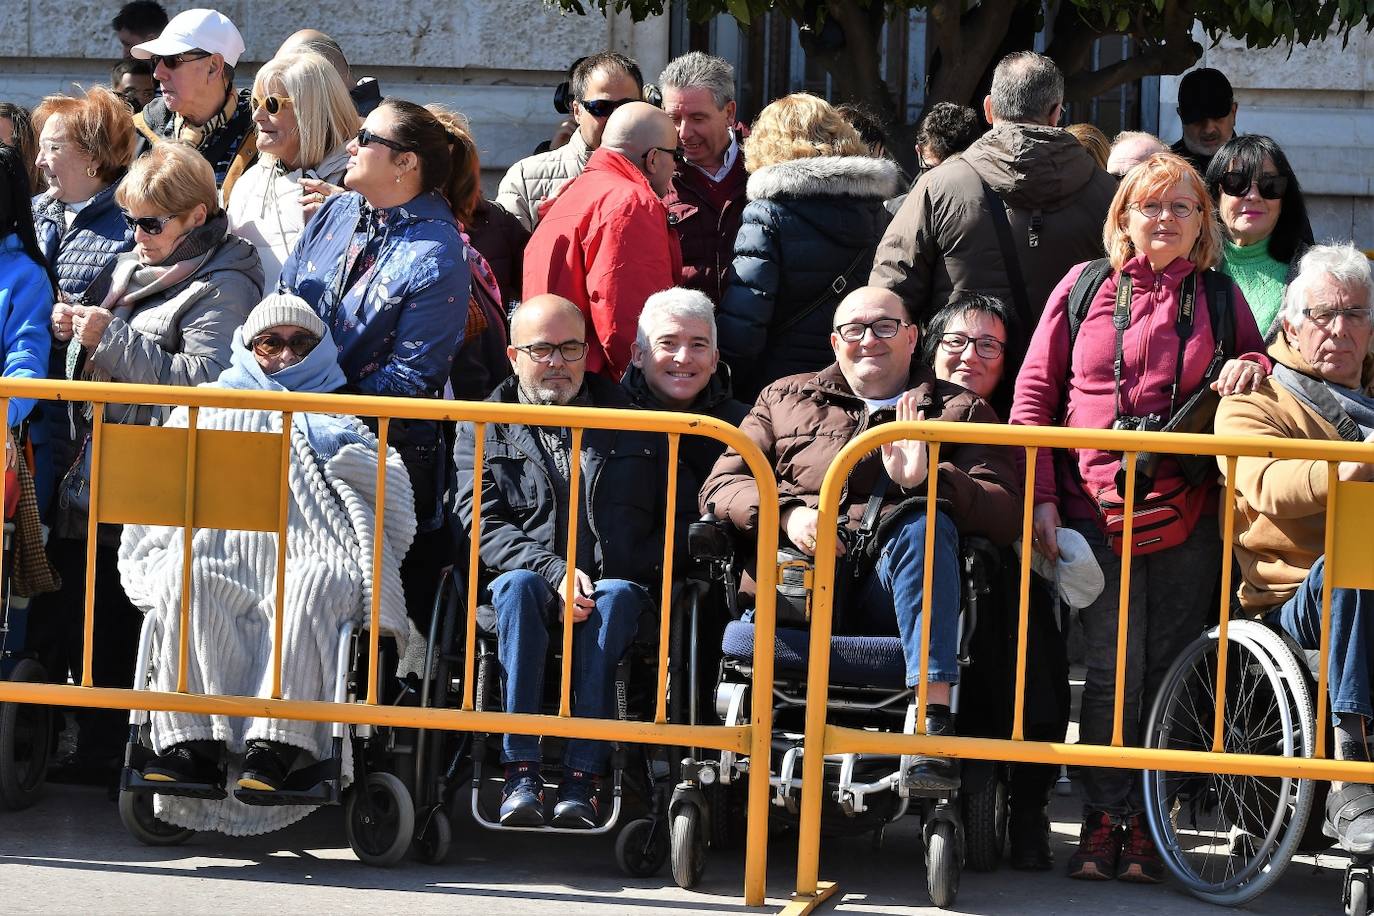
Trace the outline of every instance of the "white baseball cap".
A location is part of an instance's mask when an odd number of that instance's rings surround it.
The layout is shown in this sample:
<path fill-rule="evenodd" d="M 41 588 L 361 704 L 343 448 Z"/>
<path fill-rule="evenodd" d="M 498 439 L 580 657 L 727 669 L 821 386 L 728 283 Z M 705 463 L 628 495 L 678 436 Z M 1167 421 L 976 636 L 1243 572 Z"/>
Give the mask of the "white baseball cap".
<path fill-rule="evenodd" d="M 134 58 L 143 59 L 172 56 L 197 49 L 222 55 L 227 65 L 236 66 L 245 49 L 244 42 L 238 30 L 231 20 L 216 10 L 204 9 L 191 9 L 180 13 L 171 19 L 159 37 L 134 46 L 130 52 Z"/>

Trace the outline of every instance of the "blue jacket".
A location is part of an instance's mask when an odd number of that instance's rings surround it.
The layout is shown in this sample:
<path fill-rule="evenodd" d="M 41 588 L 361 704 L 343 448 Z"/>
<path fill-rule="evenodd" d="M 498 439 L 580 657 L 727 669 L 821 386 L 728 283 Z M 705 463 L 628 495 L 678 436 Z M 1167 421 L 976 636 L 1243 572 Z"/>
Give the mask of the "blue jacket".
<path fill-rule="evenodd" d="M 12 233 L 0 240 L 0 341 L 3 345 L 4 362 L 0 377 L 45 379 L 52 345 L 49 324 L 54 296 L 46 271 L 25 252 L 17 235 Z M 31 399 L 12 398 L 9 403 L 8 424 L 14 427 L 27 417 L 35 403 Z"/>
<path fill-rule="evenodd" d="M 118 254 L 133 249 L 134 243 L 133 232 L 129 230 L 115 201 L 117 182 L 101 192 L 77 215 L 69 229 L 64 222 L 62 204 L 49 194 L 38 195 L 33 200 L 34 221 L 40 248 L 57 276 L 61 292 L 74 296 L 81 294 L 108 263 Z"/>
<path fill-rule="evenodd" d="M 312 219 L 282 269 L 279 288 L 295 292 L 312 305 L 329 326 L 339 349 L 339 360 L 350 385 L 364 393 L 397 396 L 434 396 L 443 390 L 455 354 L 463 338 L 469 299 L 469 269 L 459 228 L 445 200 L 436 192 L 426 192 L 404 205 L 384 210 L 372 210 L 358 193 L 350 192 L 330 197 Z M 343 290 L 346 262 L 370 259 L 372 263 Z M 365 247 L 354 259 L 348 256 L 355 240 Z"/>

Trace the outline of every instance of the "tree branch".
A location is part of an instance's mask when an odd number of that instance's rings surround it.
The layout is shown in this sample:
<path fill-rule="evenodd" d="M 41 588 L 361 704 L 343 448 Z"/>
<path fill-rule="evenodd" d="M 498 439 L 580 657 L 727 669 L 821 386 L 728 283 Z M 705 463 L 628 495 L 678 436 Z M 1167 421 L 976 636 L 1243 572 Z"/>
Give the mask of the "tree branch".
<path fill-rule="evenodd" d="M 951 101 L 968 105 L 977 91 L 982 78 L 1007 33 L 1012 14 L 1022 0 L 986 0 L 973 10 L 962 14 L 962 0 L 940 0 L 929 8 L 929 18 L 935 25 L 936 43 L 941 55 L 941 67 L 931 80 L 926 102 Z"/>
<path fill-rule="evenodd" d="M 1095 71 L 1085 70 L 1087 58 L 1080 62 L 1076 72 L 1061 62 L 1061 69 L 1074 74 L 1066 80 L 1066 100 L 1070 102 L 1087 100 L 1123 84 L 1149 75 L 1181 73 L 1198 61 L 1202 49 L 1192 38 L 1193 11 L 1187 0 L 1167 0 L 1159 31 L 1153 35 L 1139 35 L 1143 24 L 1138 20 L 1133 31 L 1142 46 L 1131 58 Z"/>

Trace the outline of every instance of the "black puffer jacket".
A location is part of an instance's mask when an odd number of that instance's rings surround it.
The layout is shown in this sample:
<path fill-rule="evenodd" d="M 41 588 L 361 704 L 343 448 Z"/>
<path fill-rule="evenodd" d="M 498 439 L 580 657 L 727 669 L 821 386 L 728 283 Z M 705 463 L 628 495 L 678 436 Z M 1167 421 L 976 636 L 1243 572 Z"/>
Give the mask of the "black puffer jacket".
<path fill-rule="evenodd" d="M 723 298 L 718 317 L 720 350 L 734 372 L 736 393 L 750 403 L 764 386 L 784 376 L 820 370 L 833 360 L 829 337 L 834 309 L 843 295 L 830 292 L 821 304 L 800 320 L 793 321 L 845 275 L 848 290 L 864 284 L 875 250 L 890 218 L 882 203 L 898 191 L 898 168 L 891 161 L 856 156 L 803 158 L 761 168 L 750 177 L 747 191 L 749 199 L 735 243 L 732 281 Z"/>

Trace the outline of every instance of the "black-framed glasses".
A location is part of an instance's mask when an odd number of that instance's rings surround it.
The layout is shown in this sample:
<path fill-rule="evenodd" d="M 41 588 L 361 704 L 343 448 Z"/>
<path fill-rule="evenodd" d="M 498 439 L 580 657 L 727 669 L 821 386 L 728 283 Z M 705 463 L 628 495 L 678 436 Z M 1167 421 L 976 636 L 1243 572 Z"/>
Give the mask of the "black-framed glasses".
<path fill-rule="evenodd" d="M 162 233 L 169 222 L 176 218 L 176 214 L 162 217 L 133 217 L 126 211 L 121 211 L 124 221 L 130 230 L 140 230 L 149 235 L 156 236 Z"/>
<path fill-rule="evenodd" d="M 251 346 L 255 353 L 266 358 L 275 358 L 285 349 L 289 349 L 298 357 L 303 357 L 310 353 L 319 342 L 321 338 L 303 331 L 287 338 L 275 333 L 262 333 L 252 339 Z"/>
<path fill-rule="evenodd" d="M 1337 318 L 1342 318 L 1353 324 L 1360 325 L 1369 324 L 1371 317 L 1371 308 L 1341 308 L 1311 307 L 1302 309 L 1303 316 L 1321 328 L 1329 327 Z"/>
<path fill-rule="evenodd" d="M 279 113 L 282 107 L 293 105 L 293 99 L 288 96 L 269 95 L 264 97 L 252 96 L 250 101 L 252 110 L 255 114 L 260 109 L 265 108 L 268 114 L 274 116 Z"/>
<path fill-rule="evenodd" d="M 1267 200 L 1277 200 L 1283 198 L 1288 186 L 1288 177 L 1281 175 L 1261 175 L 1252 177 L 1250 173 L 1237 170 L 1223 172 L 1218 185 L 1222 192 L 1233 197 L 1245 197 L 1248 193 L 1253 182 L 1261 197 Z"/>
<path fill-rule="evenodd" d="M 605 99 L 589 100 L 583 99 L 579 101 L 579 105 L 592 116 L 599 119 L 608 117 L 620 107 L 640 100 L 637 98 L 625 98 L 615 100 Z"/>
<path fill-rule="evenodd" d="M 549 362 L 556 351 L 565 363 L 574 363 L 580 361 L 585 355 L 587 351 L 587 344 L 583 341 L 568 340 L 558 344 L 544 342 L 515 346 L 514 349 L 523 352 L 536 362 L 543 363 Z"/>
<path fill-rule="evenodd" d="M 1128 209 L 1135 209 L 1148 219 L 1155 219 L 1161 216 L 1166 208 L 1177 219 L 1187 219 L 1202 210 L 1202 205 L 1194 201 L 1183 199 L 1177 199 L 1166 202 L 1153 199 L 1141 202 L 1134 202 L 1128 205 Z"/>
<path fill-rule="evenodd" d="M 993 337 L 975 337 L 959 332 L 946 332 L 940 336 L 940 346 L 947 352 L 953 354 L 963 354 L 971 342 L 974 346 L 974 349 L 978 356 L 989 360 L 999 358 L 1005 351 L 1005 342 Z"/>
<path fill-rule="evenodd" d="M 667 148 L 654 146 L 645 151 L 642 157 L 645 161 L 647 169 L 647 157 L 650 152 L 655 151 L 663 152 L 671 155 L 676 165 L 682 165 L 686 163 L 685 149 L 681 147 L 671 148 Z"/>
<path fill-rule="evenodd" d="M 412 152 L 413 148 L 373 133 L 365 128 L 360 128 L 356 136 L 356 141 L 359 147 L 366 147 L 375 142 L 397 152 Z"/>
<path fill-rule="evenodd" d="M 212 56 L 212 52 L 200 50 L 194 50 L 166 56 L 158 55 L 152 55 L 149 60 L 155 70 L 160 63 L 169 70 L 176 70 L 181 64 L 205 59 Z"/>
<path fill-rule="evenodd" d="M 877 339 L 889 339 L 895 337 L 903 327 L 910 324 L 902 319 L 894 318 L 882 318 L 871 322 L 847 322 L 835 326 L 834 330 L 843 341 L 854 343 L 861 342 L 870 329 Z"/>

